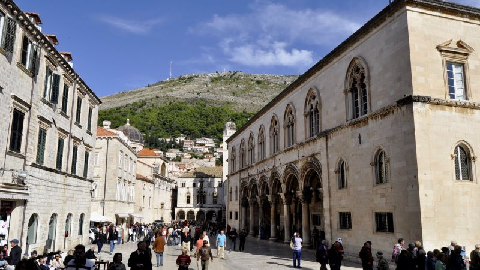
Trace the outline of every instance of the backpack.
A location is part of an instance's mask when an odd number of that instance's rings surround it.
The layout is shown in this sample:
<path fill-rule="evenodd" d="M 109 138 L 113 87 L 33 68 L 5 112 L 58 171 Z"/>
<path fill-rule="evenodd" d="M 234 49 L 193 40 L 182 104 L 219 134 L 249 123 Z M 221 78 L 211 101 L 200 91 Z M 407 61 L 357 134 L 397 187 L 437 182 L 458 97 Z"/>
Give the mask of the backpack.
<path fill-rule="evenodd" d="M 177 237 L 178 235 L 177 231 L 175 229 L 172 234 L 174 237 Z"/>

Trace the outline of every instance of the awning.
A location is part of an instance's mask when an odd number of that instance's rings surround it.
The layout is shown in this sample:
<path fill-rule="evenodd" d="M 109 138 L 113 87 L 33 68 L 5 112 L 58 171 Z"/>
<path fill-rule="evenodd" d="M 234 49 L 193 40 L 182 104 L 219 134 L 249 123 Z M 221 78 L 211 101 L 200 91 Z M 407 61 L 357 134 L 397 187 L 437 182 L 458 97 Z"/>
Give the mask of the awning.
<path fill-rule="evenodd" d="M 29 192 L 28 190 L 20 190 L 10 189 L 0 188 L 0 199 L 19 200 L 28 200 Z"/>
<path fill-rule="evenodd" d="M 130 213 L 129 215 L 135 218 L 141 219 L 145 218 L 140 214 L 134 213 Z"/>
<path fill-rule="evenodd" d="M 129 216 L 129 214 L 127 213 L 117 213 L 116 215 L 120 218 L 128 218 Z"/>
<path fill-rule="evenodd" d="M 95 212 L 92 212 L 90 217 L 90 221 L 95 222 L 114 222 L 111 218 L 107 217 Z"/>

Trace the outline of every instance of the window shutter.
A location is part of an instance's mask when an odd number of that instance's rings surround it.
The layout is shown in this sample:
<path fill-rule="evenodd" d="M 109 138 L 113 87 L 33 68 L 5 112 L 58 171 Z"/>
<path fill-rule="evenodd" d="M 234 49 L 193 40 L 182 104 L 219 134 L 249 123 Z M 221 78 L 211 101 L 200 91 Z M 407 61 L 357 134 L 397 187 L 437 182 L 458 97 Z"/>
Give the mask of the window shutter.
<path fill-rule="evenodd" d="M 28 59 L 27 60 L 28 53 L 29 41 L 27 37 L 25 36 L 23 36 L 22 47 L 21 58 L 21 62 L 26 68 Z"/>
<path fill-rule="evenodd" d="M 38 58 L 39 51 L 38 47 L 32 44 L 32 51 L 30 55 L 31 56 L 30 63 L 30 72 L 34 75 L 38 74 L 37 73 L 37 69 L 39 61 L 39 56 Z"/>
<path fill-rule="evenodd" d="M 62 168 L 63 158 L 64 140 L 61 138 L 59 138 L 58 141 L 57 155 L 56 162 L 56 166 L 57 170 L 61 170 Z"/>
<path fill-rule="evenodd" d="M 53 74 L 53 79 L 52 88 L 51 99 L 50 101 L 55 104 L 58 104 L 59 88 L 60 79 L 60 75 L 56 74 Z"/>
<path fill-rule="evenodd" d="M 89 152 L 86 151 L 85 154 L 84 166 L 83 177 L 86 178 L 87 178 L 88 174 L 89 156 Z"/>
<path fill-rule="evenodd" d="M 77 97 L 77 103 L 76 118 L 76 122 L 79 123 L 80 123 L 81 114 L 82 100 L 80 97 Z"/>
<path fill-rule="evenodd" d="M 64 84 L 64 87 L 62 101 L 62 112 L 67 113 L 68 99 L 69 92 L 69 88 L 67 84 Z"/>
<path fill-rule="evenodd" d="M 46 74 L 44 84 L 44 89 L 43 98 L 47 99 L 48 88 L 47 90 L 48 86 L 48 81 L 51 74 L 51 71 L 49 67 L 47 65 L 46 70 Z"/>
<path fill-rule="evenodd" d="M 76 174 L 77 155 L 77 146 L 74 146 L 73 148 L 72 159 L 71 174 Z"/>
<path fill-rule="evenodd" d="M 15 21 L 11 18 L 7 18 L 6 22 L 5 20 L 5 24 L 4 33 L 5 33 L 4 38 L 2 42 L 2 46 L 5 50 L 7 52 L 13 53 L 14 43 L 15 43 L 16 25 Z"/>
<path fill-rule="evenodd" d="M 36 160 L 37 164 L 43 165 L 44 163 L 44 158 L 46 139 L 46 130 L 44 129 L 39 129 L 38 140 L 37 151 L 37 155 Z"/>
<path fill-rule="evenodd" d="M 87 130 L 90 131 L 91 131 L 91 127 L 92 115 L 92 108 L 89 108 L 88 117 L 88 121 Z"/>
<path fill-rule="evenodd" d="M 16 109 L 14 109 L 13 113 L 11 131 L 10 141 L 10 145 L 9 149 L 12 151 L 19 153 L 20 151 L 22 141 L 22 137 L 24 117 L 24 113 L 23 113 Z"/>

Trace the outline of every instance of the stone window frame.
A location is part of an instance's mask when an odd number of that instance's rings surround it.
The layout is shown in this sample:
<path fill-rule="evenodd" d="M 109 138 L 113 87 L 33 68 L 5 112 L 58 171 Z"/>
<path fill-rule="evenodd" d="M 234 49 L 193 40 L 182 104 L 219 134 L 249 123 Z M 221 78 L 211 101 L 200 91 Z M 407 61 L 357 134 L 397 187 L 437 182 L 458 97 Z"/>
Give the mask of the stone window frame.
<path fill-rule="evenodd" d="M 231 159 L 230 157 L 231 163 L 230 161 L 231 165 L 231 171 L 230 171 L 231 173 L 235 172 L 236 168 L 236 148 L 234 145 L 231 149 Z"/>
<path fill-rule="evenodd" d="M 41 165 L 45 165 L 45 155 L 47 148 L 48 141 L 47 139 L 49 135 L 49 129 L 51 128 L 52 124 L 49 120 L 41 116 L 38 116 L 38 131 L 37 135 L 39 135 L 40 134 L 40 130 L 45 130 L 45 140 L 43 148 L 43 153 L 42 155 L 43 157 L 41 161 L 39 159 L 39 146 L 40 148 L 39 141 L 39 137 L 37 136 L 37 140 L 35 146 L 36 159 L 35 160 L 36 163 Z"/>
<path fill-rule="evenodd" d="M 247 160 L 248 160 L 247 164 L 252 165 L 255 163 L 255 141 L 253 132 L 250 132 L 247 148 Z"/>
<path fill-rule="evenodd" d="M 240 157 L 239 156 L 240 161 L 239 168 L 242 169 L 246 167 L 246 156 L 245 149 L 246 151 L 245 143 L 245 139 L 242 139 L 240 145 L 239 153 Z"/>
<path fill-rule="evenodd" d="M 384 210 L 380 210 L 378 211 L 374 210 L 373 213 L 373 224 L 374 234 L 394 234 L 395 232 L 395 223 L 396 225 L 394 211 Z M 376 218 L 383 214 L 386 214 L 387 222 L 387 229 L 386 231 L 378 230 L 379 228 L 379 222 Z M 391 224 L 393 228 L 392 227 L 392 231 L 389 230 L 388 225 L 389 225 L 388 222 L 389 218 L 388 217 L 389 213 L 391 216 L 391 220 L 393 224 Z"/>
<path fill-rule="evenodd" d="M 475 173 L 474 173 L 476 170 L 476 166 L 475 162 L 477 157 L 475 155 L 473 149 L 470 144 L 463 140 L 459 140 L 461 141 L 456 142 L 451 150 L 451 156 L 453 171 L 452 177 L 454 182 L 457 183 L 477 183 L 477 178 Z M 466 152 L 469 164 L 468 165 L 470 179 L 466 180 L 461 179 L 457 179 L 456 174 L 456 170 L 457 154 L 455 153 L 457 149 L 457 147 L 462 147 Z"/>
<path fill-rule="evenodd" d="M 280 150 L 280 124 L 278 116 L 275 114 L 273 114 L 272 118 L 271 118 L 269 131 L 270 141 L 270 151 L 272 155 L 278 153 Z"/>
<path fill-rule="evenodd" d="M 385 147 L 381 146 L 376 149 L 373 156 L 372 161 L 370 164 L 372 166 L 374 182 L 374 186 L 378 186 L 387 185 L 391 182 L 390 158 L 385 149 Z M 384 153 L 384 157 L 385 171 L 386 169 L 385 175 L 386 181 L 382 182 L 379 182 L 379 178 L 378 169 L 379 171 L 378 165 L 378 161 L 379 155 L 383 152 Z"/>
<path fill-rule="evenodd" d="M 261 125 L 259 128 L 259 132 L 257 141 L 258 143 L 258 161 L 263 161 L 266 157 L 266 147 L 265 142 L 266 144 L 265 135 L 265 129 L 264 125 Z"/>
<path fill-rule="evenodd" d="M 304 113 L 305 125 L 305 134 L 307 139 L 312 138 L 319 134 L 321 130 L 321 104 L 320 95 L 318 89 L 313 87 L 308 90 L 307 95 L 305 99 Z"/>
<path fill-rule="evenodd" d="M 341 211 L 343 212 L 338 212 L 338 229 L 341 230 L 352 230 L 353 226 L 352 213 L 348 211 Z M 343 217 L 348 217 L 347 221 L 343 221 L 342 218 Z M 342 226 L 345 225 L 345 222 L 347 226 Z"/>
<path fill-rule="evenodd" d="M 296 111 L 294 106 L 292 103 L 288 103 L 286 107 L 284 114 L 284 142 L 285 148 L 293 147 L 296 143 Z"/>
<path fill-rule="evenodd" d="M 12 102 L 10 114 L 10 124 L 8 130 L 8 135 L 7 141 L 8 149 L 7 153 L 13 154 L 15 155 L 19 155 L 24 158 L 26 151 L 26 139 L 27 141 L 25 129 L 28 128 L 28 119 L 31 107 L 31 105 L 27 102 L 17 96 L 12 94 Z M 22 133 L 22 139 L 20 145 L 20 150 L 21 151 L 17 152 L 10 150 L 11 136 L 12 136 L 11 127 L 13 120 L 13 114 L 15 109 L 19 111 L 24 114 L 24 117 L 22 127 L 23 132 Z"/>
<path fill-rule="evenodd" d="M 436 46 L 442 58 L 443 74 L 445 89 L 444 96 L 446 100 L 452 100 L 449 95 L 448 79 L 447 68 L 447 63 L 461 64 L 463 65 L 464 75 L 464 85 L 466 98 L 460 101 L 466 101 L 473 100 L 474 95 L 471 90 L 469 66 L 469 62 L 468 59 L 471 53 L 475 50 L 461 39 L 456 42 L 456 47 L 449 47 L 452 43 L 452 39 Z"/>
<path fill-rule="evenodd" d="M 342 157 L 338 159 L 337 165 L 335 171 L 336 176 L 337 174 L 337 186 L 338 190 L 344 190 L 348 188 L 348 163 L 347 163 L 345 158 Z M 341 171 L 343 170 L 343 173 L 344 179 L 341 179 L 342 175 Z M 343 162 L 343 168 L 341 167 L 342 165 Z"/>
<path fill-rule="evenodd" d="M 36 75 L 39 69 L 41 54 L 41 47 L 38 43 L 34 41 L 35 39 L 28 36 L 24 30 L 22 35 L 21 33 L 20 45 L 20 49 L 18 51 L 18 56 L 17 67 L 27 74 L 28 76 L 33 77 Z M 24 42 L 25 38 L 27 41 L 27 53 L 25 63 L 23 62 Z"/>
<path fill-rule="evenodd" d="M 65 154 L 64 156 L 65 148 L 65 142 L 68 136 L 68 132 L 64 130 L 59 128 L 57 131 L 57 150 L 55 160 L 55 167 L 56 169 L 61 171 L 63 167 L 64 160 Z M 62 149 L 60 169 L 58 168 L 59 154 L 60 153 L 58 148 L 60 139 L 64 140 L 63 141 L 63 149 Z"/>
<path fill-rule="evenodd" d="M 352 59 L 347 69 L 344 85 L 344 89 L 346 114 L 346 120 L 348 121 L 361 118 L 367 115 L 371 112 L 371 93 L 370 74 L 368 66 L 366 61 L 362 57 L 358 56 Z M 366 86 L 366 93 L 367 97 L 366 104 L 366 113 L 362 113 L 362 104 L 359 104 L 359 117 L 355 116 L 354 107 L 353 95 L 352 90 L 352 83 L 353 75 L 357 76 L 353 72 L 355 67 L 360 67 L 364 73 L 364 82 Z M 361 94 L 359 94 L 359 103 L 361 99 Z"/>

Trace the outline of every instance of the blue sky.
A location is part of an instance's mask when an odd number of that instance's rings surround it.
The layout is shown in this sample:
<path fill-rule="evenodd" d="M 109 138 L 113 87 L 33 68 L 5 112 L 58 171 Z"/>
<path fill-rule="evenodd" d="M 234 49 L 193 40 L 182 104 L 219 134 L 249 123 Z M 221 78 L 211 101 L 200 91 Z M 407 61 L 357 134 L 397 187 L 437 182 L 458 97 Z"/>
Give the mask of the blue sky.
<path fill-rule="evenodd" d="M 144 86 L 168 78 L 170 61 L 172 61 L 172 72 L 174 77 L 184 74 L 207 73 L 218 71 L 242 71 L 248 73 L 283 74 L 301 74 L 387 5 L 389 0 L 288 0 L 278 1 L 256 0 L 180 0 L 172 1 L 150 0 L 134 1 L 128 0 L 42 0 L 15 0 L 24 12 L 38 12 L 43 22 L 42 32 L 57 35 L 59 40 L 58 50 L 72 52 L 75 69 L 97 95 L 103 96 Z M 459 3 L 480 6 L 480 0 L 455 0 Z"/>

